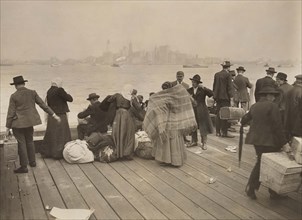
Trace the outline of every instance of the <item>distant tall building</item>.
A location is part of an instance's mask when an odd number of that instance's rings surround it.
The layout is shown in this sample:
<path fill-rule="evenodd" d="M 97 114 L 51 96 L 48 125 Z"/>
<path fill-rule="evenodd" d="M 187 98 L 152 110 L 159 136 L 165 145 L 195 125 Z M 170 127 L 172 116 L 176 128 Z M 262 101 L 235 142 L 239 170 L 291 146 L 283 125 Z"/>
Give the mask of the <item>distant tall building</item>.
<path fill-rule="evenodd" d="M 110 40 L 107 40 L 106 47 L 106 52 L 109 52 L 110 50 Z"/>

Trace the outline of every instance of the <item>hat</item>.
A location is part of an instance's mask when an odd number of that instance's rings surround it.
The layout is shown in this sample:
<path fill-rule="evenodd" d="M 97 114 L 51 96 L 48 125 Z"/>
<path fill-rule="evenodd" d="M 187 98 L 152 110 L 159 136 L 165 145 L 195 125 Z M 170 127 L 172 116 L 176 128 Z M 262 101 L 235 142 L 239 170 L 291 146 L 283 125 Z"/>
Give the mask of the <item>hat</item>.
<path fill-rule="evenodd" d="M 13 78 L 13 83 L 10 83 L 10 85 L 14 85 L 23 84 L 24 82 L 28 82 L 28 81 L 23 79 L 23 76 L 17 76 Z"/>
<path fill-rule="evenodd" d="M 184 76 L 184 72 L 183 71 L 179 71 L 175 74 L 178 76 Z"/>
<path fill-rule="evenodd" d="M 92 152 L 88 149 L 88 145 L 86 141 L 77 139 L 78 140 L 71 141 L 66 143 L 64 147 L 63 154 L 64 159 L 69 163 L 86 163 L 93 162 L 94 160 L 94 156 Z"/>
<path fill-rule="evenodd" d="M 240 71 L 241 71 L 245 72 L 246 70 L 245 71 L 244 67 L 240 66 L 235 70 Z"/>
<path fill-rule="evenodd" d="M 95 93 L 92 93 L 88 95 L 90 96 L 86 99 L 89 100 L 96 98 L 99 98 L 100 96 Z"/>
<path fill-rule="evenodd" d="M 137 94 L 137 90 L 136 89 L 132 89 L 131 91 L 131 95 L 136 95 Z"/>
<path fill-rule="evenodd" d="M 276 73 L 275 68 L 271 67 L 269 67 L 266 71 L 266 72 L 275 73 Z"/>
<path fill-rule="evenodd" d="M 224 61 L 221 65 L 224 67 L 229 67 L 233 65 L 233 64 L 230 63 L 230 61 Z"/>
<path fill-rule="evenodd" d="M 276 94 L 276 95 L 280 93 L 272 86 L 268 85 L 266 86 L 264 86 L 259 92 L 259 94 Z"/>
<path fill-rule="evenodd" d="M 287 74 L 280 72 L 279 72 L 276 77 L 277 78 L 284 81 L 287 81 Z"/>
<path fill-rule="evenodd" d="M 298 80 L 302 80 L 302 74 L 298 74 L 300 75 L 296 75 L 295 78 Z"/>
<path fill-rule="evenodd" d="M 232 76 L 236 76 L 236 74 L 235 70 L 230 70 L 229 72 Z"/>
<path fill-rule="evenodd" d="M 190 78 L 190 80 L 195 81 L 199 83 L 202 83 L 201 78 L 198 74 L 197 74 L 192 77 L 194 78 Z"/>

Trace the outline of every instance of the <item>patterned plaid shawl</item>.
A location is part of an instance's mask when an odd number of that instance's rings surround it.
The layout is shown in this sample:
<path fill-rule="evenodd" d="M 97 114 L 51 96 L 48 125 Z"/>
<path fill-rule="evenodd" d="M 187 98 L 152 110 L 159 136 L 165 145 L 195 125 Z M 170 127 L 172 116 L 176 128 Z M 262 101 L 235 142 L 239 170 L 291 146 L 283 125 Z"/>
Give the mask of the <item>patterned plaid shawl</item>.
<path fill-rule="evenodd" d="M 195 130 L 196 130 L 197 126 L 192 105 L 189 94 L 182 85 L 178 85 L 171 88 L 158 92 L 151 96 L 148 104 L 148 108 L 143 124 L 143 128 L 151 139 L 155 139 L 159 137 L 163 140 L 163 139 L 167 138 L 166 131 L 171 130 L 177 130 L 181 132 L 185 135 L 190 133 Z"/>

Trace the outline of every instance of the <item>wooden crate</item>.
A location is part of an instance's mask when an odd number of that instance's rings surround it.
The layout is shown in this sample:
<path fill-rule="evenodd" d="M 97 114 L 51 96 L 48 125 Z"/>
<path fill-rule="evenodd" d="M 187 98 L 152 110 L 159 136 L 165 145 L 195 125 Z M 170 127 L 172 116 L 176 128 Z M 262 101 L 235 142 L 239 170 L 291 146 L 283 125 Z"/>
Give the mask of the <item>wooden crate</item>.
<path fill-rule="evenodd" d="M 302 164 L 302 138 L 300 137 L 293 137 L 292 140 L 291 147 L 293 151 L 295 159 L 295 160 L 298 164 Z"/>
<path fill-rule="evenodd" d="M 18 158 L 18 145 L 16 140 L 14 139 L 10 139 L 3 142 L 4 158 L 6 162 L 13 162 L 17 160 Z"/>
<path fill-rule="evenodd" d="M 232 107 L 223 107 L 219 109 L 221 110 L 220 111 L 219 113 L 220 119 L 227 120 L 240 120 L 243 116 L 245 113 L 245 112 L 242 108 Z"/>
<path fill-rule="evenodd" d="M 301 180 L 302 165 L 300 165 L 293 160 L 289 159 L 286 153 L 282 152 L 277 152 L 275 153 L 268 153 L 262 154 L 260 173 L 260 180 L 262 184 L 270 188 L 275 191 L 279 194 L 282 194 L 296 191 L 299 187 L 301 183 L 302 179 Z"/>

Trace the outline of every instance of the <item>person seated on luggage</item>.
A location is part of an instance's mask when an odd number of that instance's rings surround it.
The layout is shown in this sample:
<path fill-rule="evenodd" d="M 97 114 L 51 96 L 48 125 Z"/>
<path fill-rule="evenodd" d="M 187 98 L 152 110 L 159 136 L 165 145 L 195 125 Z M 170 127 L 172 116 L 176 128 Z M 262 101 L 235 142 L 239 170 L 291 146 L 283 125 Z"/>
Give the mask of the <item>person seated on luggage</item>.
<path fill-rule="evenodd" d="M 255 192 L 255 190 L 258 190 L 261 184 L 259 180 L 260 175 L 260 171 L 261 157 L 263 153 L 277 152 L 281 150 L 282 146 L 285 151 L 286 151 L 290 148 L 287 142 L 283 125 L 280 112 L 278 106 L 274 101 L 276 97 L 280 93 L 272 86 L 268 85 L 268 86 L 262 88 L 258 93 L 259 97 L 258 102 L 251 106 L 250 111 L 244 115 L 241 121 L 242 126 L 249 122 L 251 122 L 249 131 L 246 136 L 245 143 L 247 144 L 254 145 L 255 151 L 257 156 L 257 160 L 255 165 L 250 175 L 246 188 L 246 192 L 247 196 L 254 200 L 257 199 Z M 269 189 L 270 197 L 272 199 L 279 199 L 283 197 L 271 189 Z"/>
<path fill-rule="evenodd" d="M 83 111 L 78 114 L 78 118 L 81 119 L 86 119 L 87 123 L 82 123 L 77 126 L 78 136 L 79 140 L 83 140 L 85 136 L 89 136 L 92 132 L 97 132 L 106 133 L 108 129 L 107 126 L 109 124 L 107 118 L 107 113 L 100 108 L 101 103 L 98 100 L 100 96 L 95 93 L 91 93 L 87 99 L 90 103 L 90 105 Z"/>

